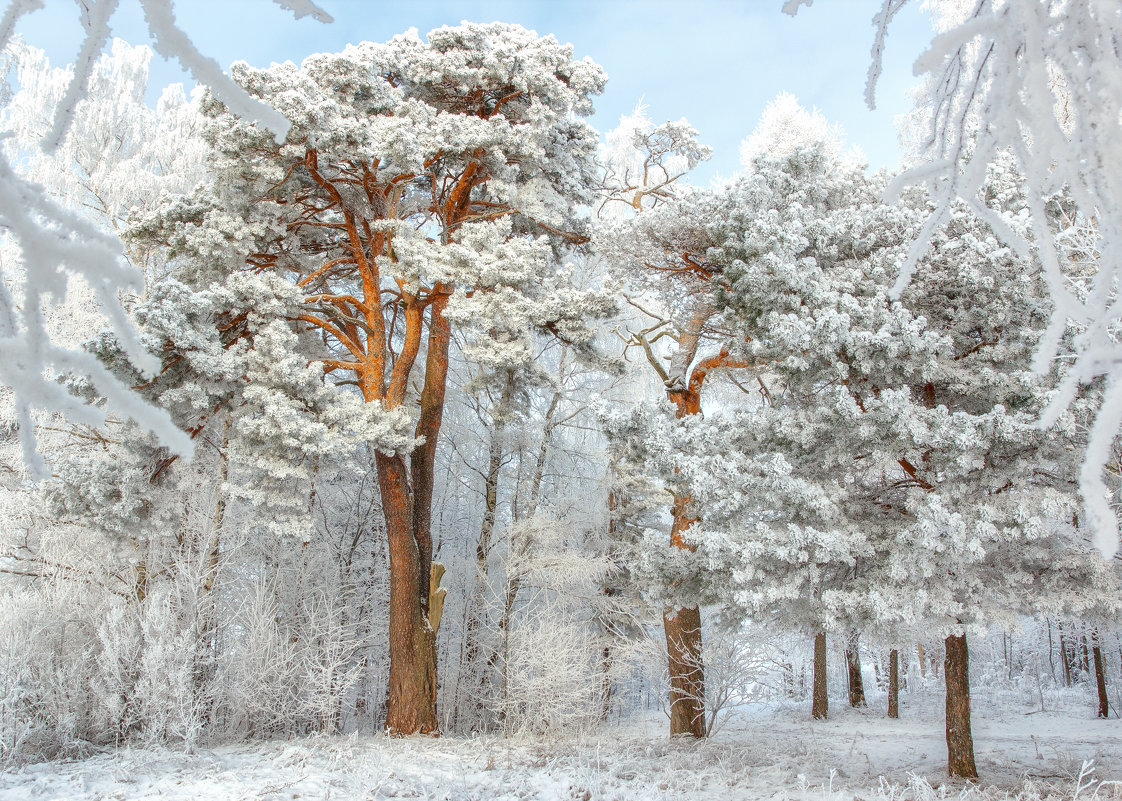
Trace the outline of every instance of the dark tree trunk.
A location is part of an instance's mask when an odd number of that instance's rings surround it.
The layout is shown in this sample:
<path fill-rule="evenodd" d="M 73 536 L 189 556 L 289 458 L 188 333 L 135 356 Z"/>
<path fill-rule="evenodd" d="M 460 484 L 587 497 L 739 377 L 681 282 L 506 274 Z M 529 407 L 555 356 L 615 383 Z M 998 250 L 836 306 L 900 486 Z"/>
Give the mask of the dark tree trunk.
<path fill-rule="evenodd" d="M 889 718 L 899 718 L 899 659 L 897 649 L 891 649 L 889 656 L 888 704 L 888 710 L 887 714 Z"/>
<path fill-rule="evenodd" d="M 855 631 L 849 635 L 845 652 L 848 674 L 848 696 L 850 706 L 855 708 L 866 707 L 866 702 L 862 677 L 858 643 L 859 634 Z"/>
<path fill-rule="evenodd" d="M 814 650 L 812 715 L 813 719 L 826 719 L 828 715 L 828 700 L 826 671 L 827 667 L 826 638 L 825 632 L 818 632 L 815 637 Z"/>
<path fill-rule="evenodd" d="M 420 412 L 416 429 L 417 436 L 426 438 L 424 442 L 410 454 L 410 479 L 412 483 L 412 529 L 417 546 L 422 578 L 420 590 L 420 607 L 427 615 L 430 589 L 428 578 L 433 558 L 433 547 L 431 526 L 437 445 L 441 426 L 446 392 L 450 338 L 450 326 L 442 312 L 447 303 L 447 295 L 440 295 L 433 300 L 430 307 L 429 339 L 424 383 L 420 400 Z"/>
<path fill-rule="evenodd" d="M 695 607 L 681 608 L 664 616 L 664 627 L 666 639 L 670 680 L 670 735 L 686 734 L 699 738 L 705 736 L 704 671 L 701 657 L 702 649 L 700 609 Z"/>
<path fill-rule="evenodd" d="M 969 658 L 966 638 L 964 634 L 948 636 L 945 641 L 944 673 L 946 688 L 946 738 L 948 750 L 948 773 L 952 776 L 975 780 L 978 776 L 975 764 L 970 715 Z"/>
<path fill-rule="evenodd" d="M 1106 687 L 1105 666 L 1102 652 L 1097 632 L 1092 635 L 1093 639 L 1093 646 L 1092 650 L 1098 698 L 1098 708 L 1097 717 L 1106 719 L 1109 715 L 1109 706 Z"/>

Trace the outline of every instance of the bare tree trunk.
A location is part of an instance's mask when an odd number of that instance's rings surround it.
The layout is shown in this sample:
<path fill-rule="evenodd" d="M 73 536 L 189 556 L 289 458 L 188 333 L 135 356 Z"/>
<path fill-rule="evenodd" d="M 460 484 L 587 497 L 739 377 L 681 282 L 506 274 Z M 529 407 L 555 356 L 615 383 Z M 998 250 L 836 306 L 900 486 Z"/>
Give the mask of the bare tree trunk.
<path fill-rule="evenodd" d="M 794 668 L 793 664 L 789 661 L 783 663 L 782 667 L 783 673 L 783 684 L 787 697 L 792 699 L 796 697 L 796 682 Z"/>
<path fill-rule="evenodd" d="M 945 641 L 944 671 L 946 688 L 946 738 L 948 750 L 948 773 L 952 776 L 977 780 L 970 715 L 969 659 L 966 635 L 949 635 Z"/>
<path fill-rule="evenodd" d="M 1106 719 L 1109 715 L 1109 706 L 1106 686 L 1105 665 L 1097 630 L 1092 635 L 1093 648 L 1092 649 L 1098 698 L 1098 706 L 1097 717 Z"/>
<path fill-rule="evenodd" d="M 898 651 L 895 649 L 891 649 L 889 655 L 888 707 L 888 718 L 899 718 L 899 662 Z"/>
<path fill-rule="evenodd" d="M 521 586 L 521 574 L 517 574 L 508 578 L 504 601 L 504 608 L 500 618 L 499 625 L 502 636 L 502 662 L 501 667 L 502 689 L 502 714 L 504 725 L 504 731 L 507 736 L 511 735 L 510 723 L 511 719 L 509 702 L 510 694 L 509 688 L 510 678 L 509 664 L 511 627 L 513 612 Z M 528 543 L 522 542 L 517 547 L 524 551 Z M 511 547 L 515 549 L 516 545 L 512 540 Z"/>
<path fill-rule="evenodd" d="M 386 730 L 396 734 L 429 733 L 437 731 L 435 700 L 435 638 L 422 605 L 422 583 L 426 597 L 429 590 L 429 565 L 422 571 L 422 558 L 414 532 L 412 516 L 413 506 L 409 491 L 408 473 L 403 456 L 378 453 L 377 460 L 380 489 L 389 545 L 390 575 L 389 635 L 390 671 L 387 701 Z"/>
<path fill-rule="evenodd" d="M 920 670 L 920 674 L 922 678 L 926 678 L 927 674 L 927 663 L 925 657 L 925 653 L 922 642 L 917 642 L 917 657 Z"/>
<path fill-rule="evenodd" d="M 227 501 L 225 484 L 228 477 L 228 450 L 231 419 L 228 413 L 223 422 L 221 447 L 219 451 L 219 464 L 215 492 L 216 500 L 211 522 L 212 527 L 205 551 L 206 569 L 201 588 L 198 615 L 199 620 L 198 641 L 193 676 L 196 696 L 204 691 L 206 683 L 212 677 L 217 653 L 216 631 L 216 604 L 212 594 L 219 567 L 222 528 L 224 523 Z M 212 713 L 209 702 L 204 702 L 204 706 Z"/>
<path fill-rule="evenodd" d="M 666 613 L 663 618 L 667 648 L 670 679 L 670 736 L 686 734 L 699 738 L 705 737 L 704 671 L 701 659 L 701 620 L 699 607 L 695 606 Z"/>
<path fill-rule="evenodd" d="M 815 719 L 826 719 L 828 715 L 827 668 L 827 645 L 825 632 L 818 632 L 815 637 L 814 648 L 812 716 Z"/>
<path fill-rule="evenodd" d="M 845 652 L 848 674 L 848 697 L 850 706 L 855 708 L 866 707 L 866 702 L 863 684 L 858 646 L 859 633 L 854 629 L 848 638 Z"/>

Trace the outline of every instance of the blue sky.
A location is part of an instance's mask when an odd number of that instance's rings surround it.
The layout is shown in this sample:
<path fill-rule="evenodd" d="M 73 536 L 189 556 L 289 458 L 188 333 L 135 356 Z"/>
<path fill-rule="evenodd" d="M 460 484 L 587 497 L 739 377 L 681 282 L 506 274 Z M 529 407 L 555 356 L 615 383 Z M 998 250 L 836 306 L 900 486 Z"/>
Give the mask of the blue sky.
<path fill-rule="evenodd" d="M 871 20 L 881 0 L 821 0 L 792 18 L 780 11 L 781 0 L 342 0 L 318 0 L 336 21 L 326 25 L 306 17 L 299 20 L 267 0 L 178 0 L 177 19 L 202 51 L 225 66 L 239 58 L 257 66 L 285 60 L 299 61 L 310 53 L 339 50 L 348 43 L 363 40 L 383 41 L 413 26 L 423 32 L 462 20 L 514 22 L 573 44 L 577 57 L 589 56 L 604 67 L 610 79 L 591 123 L 607 131 L 642 98 L 655 122 L 686 117 L 715 150 L 713 161 L 697 171 L 701 183 L 714 174 L 731 175 L 738 167 L 738 143 L 751 132 L 766 104 L 781 91 L 788 91 L 844 128 L 849 142 L 860 147 L 873 167 L 894 166 L 900 155 L 893 118 L 909 108 L 908 88 L 915 84 L 910 65 L 931 37 L 930 25 L 914 1 L 900 14 L 889 36 L 884 74 L 877 93 L 878 109 L 870 112 L 864 105 L 863 92 L 873 34 Z M 74 3 L 69 0 L 47 0 L 47 8 L 28 16 L 17 30 L 30 44 L 45 48 L 54 64 L 72 61 L 82 33 Z M 135 44 L 148 42 L 137 0 L 123 0 L 112 21 L 115 34 Z M 151 73 L 156 86 L 187 79 L 179 67 L 157 57 Z"/>

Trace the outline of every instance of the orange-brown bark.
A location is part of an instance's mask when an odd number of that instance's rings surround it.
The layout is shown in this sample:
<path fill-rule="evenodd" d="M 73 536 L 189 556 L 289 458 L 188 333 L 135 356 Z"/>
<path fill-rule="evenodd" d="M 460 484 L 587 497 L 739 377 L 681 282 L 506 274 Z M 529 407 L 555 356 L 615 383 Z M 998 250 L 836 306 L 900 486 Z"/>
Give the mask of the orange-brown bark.
<path fill-rule="evenodd" d="M 389 543 L 390 576 L 389 635 L 390 666 L 387 705 L 386 729 L 393 734 L 431 733 L 437 730 L 435 699 L 436 684 L 435 667 L 435 635 L 420 605 L 421 586 L 429 583 L 428 571 L 423 571 L 413 530 L 412 499 L 404 456 L 376 453 L 380 490 Z"/>
<path fill-rule="evenodd" d="M 424 442 L 411 454 L 411 476 L 414 495 L 413 526 L 422 565 L 431 565 L 432 557 L 431 511 L 438 435 L 442 420 L 448 374 L 451 328 L 443 314 L 448 295 L 437 295 L 430 307 L 429 337 L 424 386 L 421 395 L 421 406 L 416 431 L 417 437 L 424 437 Z M 422 587 L 421 606 L 428 613 L 428 595 L 426 586 Z"/>
<path fill-rule="evenodd" d="M 664 630 L 667 646 L 670 683 L 670 735 L 687 734 L 698 738 L 706 736 L 704 673 L 700 608 L 695 606 L 668 610 L 664 615 Z M 695 366 L 684 386 L 672 383 L 668 386 L 667 397 L 676 405 L 676 416 L 680 418 L 701 413 L 701 394 L 705 379 L 715 369 L 748 366 L 731 358 L 727 348 L 723 348 L 717 355 L 704 359 Z M 672 509 L 673 519 L 670 535 L 671 547 L 695 551 L 696 547 L 683 536 L 695 519 L 688 514 L 691 497 L 675 492 Z M 679 343 L 688 349 L 687 364 L 700 342 L 700 328 L 703 322 L 691 326 L 691 332 L 682 336 Z"/>

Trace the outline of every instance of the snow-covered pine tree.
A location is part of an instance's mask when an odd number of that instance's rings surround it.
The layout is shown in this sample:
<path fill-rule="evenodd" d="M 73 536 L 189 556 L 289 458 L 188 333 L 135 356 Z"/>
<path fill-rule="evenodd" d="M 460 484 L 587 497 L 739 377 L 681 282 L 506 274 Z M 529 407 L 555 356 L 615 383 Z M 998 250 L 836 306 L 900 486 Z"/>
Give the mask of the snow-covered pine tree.
<path fill-rule="evenodd" d="M 842 164 L 822 143 L 781 155 L 758 155 L 749 174 L 714 196 L 718 209 L 695 236 L 707 244 L 703 253 L 724 287 L 721 302 L 743 359 L 756 364 L 766 401 L 748 409 L 681 420 L 648 408 L 617 424 L 647 464 L 657 464 L 691 501 L 697 521 L 688 534 L 708 561 L 709 597 L 716 602 L 732 584 L 734 603 L 748 613 L 771 613 L 802 627 L 925 624 L 947 636 L 948 768 L 954 775 L 975 776 L 970 734 L 965 629 L 1045 606 L 1116 602 L 1117 590 L 1109 570 L 1082 546 L 1072 530 L 1072 447 L 1059 430 L 1043 434 L 1034 423 L 1048 397 L 1049 381 L 1030 374 L 1031 349 L 1049 316 L 1047 290 L 969 209 L 958 206 L 900 302 L 889 297 L 897 266 L 927 208 L 921 195 L 907 208 L 881 204 L 884 177 L 866 177 L 861 166 Z M 992 171 L 986 201 L 1010 226 L 1023 219 L 1024 201 L 1011 163 Z M 1074 592 L 1090 576 L 1092 592 Z"/>
<path fill-rule="evenodd" d="M 705 260 L 681 262 L 682 242 L 674 234 L 695 230 L 708 209 L 688 203 L 692 195 L 682 178 L 701 161 L 709 158 L 711 149 L 699 143 L 697 132 L 684 120 L 655 126 L 640 107 L 608 135 L 603 154 L 605 163 L 605 192 L 600 211 L 603 222 L 596 236 L 599 252 L 626 275 L 636 330 L 627 329 L 626 348 L 641 353 L 662 385 L 662 393 L 675 407 L 678 417 L 700 414 L 703 384 L 711 371 L 732 366 L 724 333 L 716 323 L 717 309 Z M 705 692 L 701 611 L 697 604 L 670 604 L 662 613 L 668 662 L 670 734 L 706 735 Z M 692 552 L 694 546 L 682 536 L 692 521 L 686 509 L 688 498 L 675 492 L 671 506 L 670 548 Z M 704 250 L 693 241 L 685 249 L 692 254 Z M 674 220 L 667 214 L 687 214 L 685 219 Z"/>
<path fill-rule="evenodd" d="M 556 265 L 554 249 L 586 239 L 580 209 L 591 201 L 595 134 L 581 119 L 605 80 L 596 64 L 573 60 L 571 48 L 509 24 L 444 27 L 423 40 L 413 32 L 379 45 L 370 43 L 263 70 L 235 64 L 233 75 L 250 93 L 267 101 L 292 123 L 286 142 L 277 146 L 269 132 L 241 121 L 213 98 L 205 102 L 215 175 L 213 183 L 188 200 L 171 203 L 137 232 L 163 240 L 182 266 L 183 279 L 200 288 L 212 282 L 272 281 L 286 308 L 266 310 L 244 307 L 245 320 L 271 314 L 320 338 L 316 364 L 343 395 L 350 384 L 373 413 L 393 422 L 399 438 L 376 449 L 379 483 L 390 549 L 390 683 L 386 727 L 396 732 L 436 731 L 434 631 L 428 620 L 434 466 L 446 389 L 451 326 L 482 330 L 473 357 L 499 366 L 531 357 L 530 332 L 536 328 L 582 348 L 592 339 L 582 320 L 611 308 L 607 297 L 574 289 Z M 417 400 L 421 409 L 410 432 L 397 424 Z M 406 433 L 420 443 L 412 449 L 399 443 Z"/>

